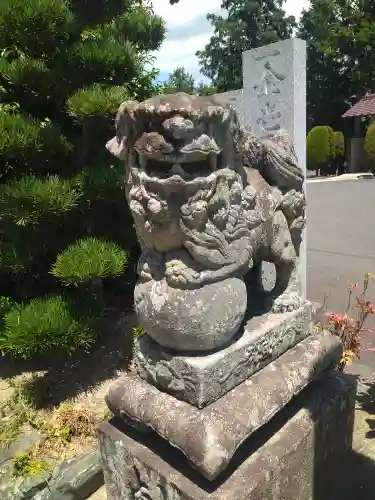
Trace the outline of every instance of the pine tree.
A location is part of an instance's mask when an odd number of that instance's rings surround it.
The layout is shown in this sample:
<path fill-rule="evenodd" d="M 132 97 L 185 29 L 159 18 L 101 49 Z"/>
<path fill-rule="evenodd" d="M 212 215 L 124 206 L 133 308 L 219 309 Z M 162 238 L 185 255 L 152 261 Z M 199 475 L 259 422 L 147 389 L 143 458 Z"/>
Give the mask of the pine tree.
<path fill-rule="evenodd" d="M 214 29 L 214 33 L 204 50 L 197 53 L 200 62 L 202 73 L 210 79 L 219 92 L 242 88 L 242 53 L 247 50 L 259 47 L 291 37 L 295 23 L 294 16 L 286 16 L 283 6 L 286 0 L 222 0 L 221 8 L 227 10 L 227 17 L 210 14 L 207 17 Z"/>
<path fill-rule="evenodd" d="M 4 0 L 0 5 L 0 173 L 0 350 L 17 355 L 28 356 L 58 348 L 69 350 L 92 344 L 105 301 L 104 278 L 122 274 L 135 241 L 123 194 L 122 165 L 113 165 L 112 159 L 105 149 L 105 140 L 113 135 L 113 117 L 120 103 L 126 99 L 144 99 L 153 93 L 156 72 L 150 68 L 151 51 L 156 50 L 163 40 L 165 28 L 162 20 L 155 15 L 145 0 Z"/>

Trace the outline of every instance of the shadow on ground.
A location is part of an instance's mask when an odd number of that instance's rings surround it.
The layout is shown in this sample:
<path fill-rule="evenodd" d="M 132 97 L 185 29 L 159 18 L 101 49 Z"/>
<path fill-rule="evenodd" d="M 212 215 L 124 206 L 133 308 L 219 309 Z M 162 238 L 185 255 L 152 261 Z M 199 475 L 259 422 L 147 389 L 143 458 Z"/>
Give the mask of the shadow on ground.
<path fill-rule="evenodd" d="M 48 408 L 59 404 L 64 401 L 70 400 L 83 393 L 87 393 L 94 390 L 104 382 L 117 376 L 119 371 L 127 371 L 132 353 L 132 328 L 137 324 L 135 314 L 121 313 L 112 310 L 104 317 L 100 336 L 94 348 L 89 352 L 78 351 L 68 356 L 53 357 L 34 359 L 30 361 L 14 360 L 6 356 L 2 358 L 0 366 L 0 379 L 8 379 L 26 373 L 37 373 L 42 375 L 31 379 L 27 386 L 27 392 L 34 400 L 37 408 Z"/>
<path fill-rule="evenodd" d="M 367 379 L 364 380 L 361 376 L 357 376 L 358 384 L 358 390 L 356 398 L 356 416 L 355 420 L 353 450 L 348 458 L 347 462 L 343 467 L 341 476 L 343 481 L 338 485 L 334 495 L 328 498 L 331 500 L 373 500 L 375 497 L 375 443 L 373 439 L 375 436 L 375 381 Z M 353 364 L 351 371 L 355 368 Z"/>
<path fill-rule="evenodd" d="M 371 417 L 366 419 L 366 422 L 369 428 L 368 432 L 366 434 L 366 438 L 370 439 L 375 438 L 375 381 L 369 381 L 362 384 L 364 389 L 357 396 L 358 408 L 367 413 Z M 375 497 L 375 488 L 374 490 L 374 499 Z"/>
<path fill-rule="evenodd" d="M 338 485 L 337 491 L 331 496 L 323 497 L 315 500 L 373 500 L 375 497 L 375 462 L 371 459 L 357 452 L 353 451 L 348 460 L 348 467 L 346 472 L 343 468 L 342 479 L 342 483 Z"/>

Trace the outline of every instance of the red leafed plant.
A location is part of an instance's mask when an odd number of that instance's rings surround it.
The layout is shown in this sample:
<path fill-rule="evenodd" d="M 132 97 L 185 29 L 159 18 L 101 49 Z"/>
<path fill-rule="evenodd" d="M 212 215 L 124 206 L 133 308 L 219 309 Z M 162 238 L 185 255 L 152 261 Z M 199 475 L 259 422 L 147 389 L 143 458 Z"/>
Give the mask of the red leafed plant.
<path fill-rule="evenodd" d="M 364 329 L 364 325 L 369 316 L 375 314 L 375 306 L 371 301 L 367 299 L 367 293 L 370 280 L 375 277 L 372 273 L 367 273 L 364 278 L 362 292 L 355 297 L 354 318 L 348 314 L 353 306 L 353 297 L 355 290 L 359 290 L 362 287 L 358 284 L 350 284 L 349 288 L 347 309 L 344 313 L 328 312 L 325 316 L 323 323 L 321 324 L 322 328 L 329 331 L 340 338 L 343 345 L 343 352 L 339 368 L 342 371 L 348 363 L 352 362 L 355 357 L 359 358 L 361 349 L 363 332 L 372 332 L 368 329 Z M 366 349 L 366 350 L 375 352 L 375 348 Z"/>

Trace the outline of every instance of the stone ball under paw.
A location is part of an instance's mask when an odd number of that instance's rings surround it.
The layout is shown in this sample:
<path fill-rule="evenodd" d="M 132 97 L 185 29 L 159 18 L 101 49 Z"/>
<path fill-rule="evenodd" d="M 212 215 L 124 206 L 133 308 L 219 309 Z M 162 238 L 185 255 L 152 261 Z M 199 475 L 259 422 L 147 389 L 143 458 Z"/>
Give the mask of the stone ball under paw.
<path fill-rule="evenodd" d="M 136 285 L 134 295 L 136 312 L 140 323 L 145 329 L 148 335 L 161 345 L 167 348 L 178 351 L 207 351 L 217 349 L 229 343 L 238 330 L 244 318 L 247 305 L 247 298 L 246 287 L 242 279 L 230 278 L 217 283 L 209 284 L 194 290 L 183 290 L 169 287 L 165 279 L 158 281 L 141 282 Z"/>

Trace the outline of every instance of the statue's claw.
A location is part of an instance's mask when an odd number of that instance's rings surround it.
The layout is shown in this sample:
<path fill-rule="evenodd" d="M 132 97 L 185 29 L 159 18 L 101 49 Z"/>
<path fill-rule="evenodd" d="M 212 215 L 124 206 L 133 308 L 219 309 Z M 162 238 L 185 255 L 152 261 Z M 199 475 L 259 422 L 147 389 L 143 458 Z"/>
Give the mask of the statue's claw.
<path fill-rule="evenodd" d="M 303 301 L 299 294 L 295 292 L 285 292 L 274 300 L 273 304 L 271 309 L 272 313 L 278 314 L 282 313 L 291 312 L 299 309 L 302 305 Z"/>

